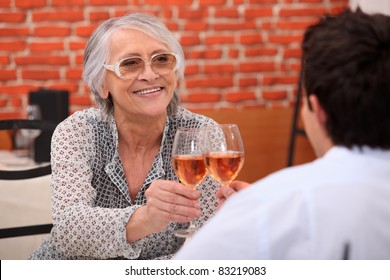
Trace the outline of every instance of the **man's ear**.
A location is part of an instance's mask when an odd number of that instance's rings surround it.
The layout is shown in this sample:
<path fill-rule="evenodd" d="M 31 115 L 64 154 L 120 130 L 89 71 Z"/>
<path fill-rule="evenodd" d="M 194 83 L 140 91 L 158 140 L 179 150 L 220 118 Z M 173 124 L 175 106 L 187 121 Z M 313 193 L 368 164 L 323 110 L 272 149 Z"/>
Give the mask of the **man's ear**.
<path fill-rule="evenodd" d="M 309 97 L 311 108 L 319 123 L 324 127 L 326 126 L 327 119 L 327 115 L 323 108 L 322 107 L 316 95 L 312 94 Z"/>

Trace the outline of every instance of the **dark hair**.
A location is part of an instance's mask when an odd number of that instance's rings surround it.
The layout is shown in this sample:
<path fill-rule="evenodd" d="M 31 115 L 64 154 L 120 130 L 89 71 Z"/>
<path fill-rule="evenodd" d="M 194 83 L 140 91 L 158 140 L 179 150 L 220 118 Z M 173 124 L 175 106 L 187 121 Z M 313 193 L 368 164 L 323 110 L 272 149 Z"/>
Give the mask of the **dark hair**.
<path fill-rule="evenodd" d="M 348 147 L 357 146 L 361 147 L 365 145 L 374 148 L 390 149 L 390 17 L 378 14 L 374 15 L 368 15 L 359 10 L 355 12 L 347 10 L 336 16 L 325 16 L 316 24 L 309 27 L 305 33 L 302 46 L 303 52 L 303 82 L 306 89 L 307 95 L 314 94 L 318 97 L 320 103 L 327 115 L 326 129 L 335 144 Z"/>

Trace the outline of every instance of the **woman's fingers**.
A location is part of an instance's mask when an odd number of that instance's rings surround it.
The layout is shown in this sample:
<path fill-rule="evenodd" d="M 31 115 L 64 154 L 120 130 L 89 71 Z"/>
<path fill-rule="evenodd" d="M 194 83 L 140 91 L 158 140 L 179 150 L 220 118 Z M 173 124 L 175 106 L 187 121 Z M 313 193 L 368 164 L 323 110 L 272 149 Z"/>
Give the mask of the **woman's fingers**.
<path fill-rule="evenodd" d="M 168 222 L 188 222 L 194 218 L 201 216 L 200 205 L 198 201 L 200 195 L 199 191 L 193 190 L 177 182 L 161 180 L 157 180 L 151 184 L 151 185 L 145 193 L 147 200 L 147 206 L 149 210 L 151 220 L 158 219 Z"/>

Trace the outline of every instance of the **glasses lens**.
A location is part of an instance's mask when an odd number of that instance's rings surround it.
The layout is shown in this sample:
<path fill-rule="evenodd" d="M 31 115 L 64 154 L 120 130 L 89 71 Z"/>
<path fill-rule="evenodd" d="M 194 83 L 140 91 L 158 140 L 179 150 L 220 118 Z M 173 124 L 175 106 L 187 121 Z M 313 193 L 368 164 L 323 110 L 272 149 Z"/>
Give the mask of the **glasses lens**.
<path fill-rule="evenodd" d="M 121 74 L 125 79 L 132 78 L 133 78 L 139 75 L 144 68 L 144 62 L 142 58 L 138 57 L 129 57 L 131 58 L 126 58 L 121 61 L 119 65 L 119 70 Z"/>
<path fill-rule="evenodd" d="M 165 75 L 172 71 L 175 68 L 176 64 L 176 57 L 172 54 L 158 54 L 152 58 L 151 65 L 153 72 L 159 75 Z"/>

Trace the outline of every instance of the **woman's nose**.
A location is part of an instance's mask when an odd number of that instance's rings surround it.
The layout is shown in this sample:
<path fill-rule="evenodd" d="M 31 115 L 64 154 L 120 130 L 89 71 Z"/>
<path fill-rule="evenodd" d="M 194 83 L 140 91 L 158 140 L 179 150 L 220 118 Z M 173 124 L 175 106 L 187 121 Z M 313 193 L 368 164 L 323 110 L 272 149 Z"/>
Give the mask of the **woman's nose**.
<path fill-rule="evenodd" d="M 151 80 L 157 79 L 160 75 L 156 74 L 153 70 L 150 63 L 145 63 L 141 73 L 138 75 L 138 79 Z"/>

